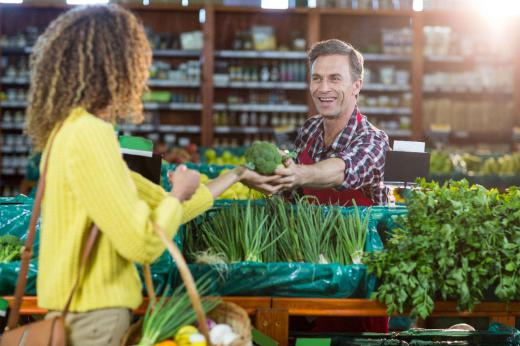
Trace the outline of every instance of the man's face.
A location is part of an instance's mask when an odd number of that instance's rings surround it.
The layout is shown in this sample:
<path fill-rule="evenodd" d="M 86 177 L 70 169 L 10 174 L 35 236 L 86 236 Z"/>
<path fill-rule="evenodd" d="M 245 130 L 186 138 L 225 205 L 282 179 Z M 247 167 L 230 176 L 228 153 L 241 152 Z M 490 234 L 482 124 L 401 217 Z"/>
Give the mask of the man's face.
<path fill-rule="evenodd" d="M 311 67 L 311 74 L 310 91 L 315 105 L 319 113 L 324 117 L 333 118 L 337 118 L 343 115 L 349 117 L 351 114 L 345 114 L 348 110 L 350 106 L 356 103 L 356 96 L 361 88 L 362 80 L 352 81 L 348 57 L 343 55 L 327 55 L 323 56 L 319 56 L 314 62 Z"/>

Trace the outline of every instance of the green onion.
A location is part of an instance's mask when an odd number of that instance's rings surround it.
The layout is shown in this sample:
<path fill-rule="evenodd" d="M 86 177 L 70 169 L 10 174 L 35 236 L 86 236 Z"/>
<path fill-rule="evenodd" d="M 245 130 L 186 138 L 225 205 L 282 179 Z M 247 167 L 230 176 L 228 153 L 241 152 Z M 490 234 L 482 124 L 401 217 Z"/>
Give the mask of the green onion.
<path fill-rule="evenodd" d="M 142 336 L 138 346 L 151 346 L 158 342 L 174 337 L 180 327 L 192 324 L 196 321 L 196 314 L 192 307 L 190 299 L 183 286 L 179 286 L 168 299 L 166 293 L 170 287 L 166 287 L 165 292 L 153 308 L 151 302 L 148 307 L 143 321 Z M 205 296 L 209 290 L 211 282 L 207 277 L 196 282 L 200 296 Z M 221 301 L 217 299 L 202 299 L 202 306 L 205 313 L 215 308 Z"/>

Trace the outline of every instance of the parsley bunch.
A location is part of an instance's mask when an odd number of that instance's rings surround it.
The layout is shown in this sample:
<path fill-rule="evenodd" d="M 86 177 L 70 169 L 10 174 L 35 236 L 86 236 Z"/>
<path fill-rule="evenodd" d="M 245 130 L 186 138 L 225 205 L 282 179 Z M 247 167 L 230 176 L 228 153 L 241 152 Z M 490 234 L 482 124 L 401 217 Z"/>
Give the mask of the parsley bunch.
<path fill-rule="evenodd" d="M 471 310 L 475 305 L 493 295 L 502 300 L 520 300 L 520 191 L 516 186 L 502 193 L 494 189 L 488 190 L 481 186 L 470 186 L 467 181 L 449 182 L 441 186 L 434 182 L 430 183 L 423 180 L 419 182 L 420 188 L 412 192 L 408 202 L 409 216 L 401 221 L 403 228 L 393 230 L 383 252 L 365 254 L 365 262 L 368 266 L 368 270 L 381 279 L 381 285 L 374 294 L 374 298 L 387 305 L 388 313 L 410 311 L 412 315 L 425 318 L 433 311 L 435 299 L 457 300 L 459 310 Z"/>

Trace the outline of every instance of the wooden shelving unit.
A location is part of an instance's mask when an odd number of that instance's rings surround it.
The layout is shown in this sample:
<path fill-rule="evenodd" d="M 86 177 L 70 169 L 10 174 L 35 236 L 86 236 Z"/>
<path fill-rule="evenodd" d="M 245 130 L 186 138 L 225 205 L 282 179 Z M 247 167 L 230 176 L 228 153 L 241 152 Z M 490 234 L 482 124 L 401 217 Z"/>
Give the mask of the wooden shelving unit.
<path fill-rule="evenodd" d="M 409 127 L 393 127 L 386 130 L 392 138 L 427 139 L 428 125 L 424 121 L 424 101 L 437 97 L 485 98 L 501 100 L 512 99 L 514 103 L 514 126 L 520 126 L 520 59 L 503 59 L 498 55 L 491 57 L 452 55 L 425 55 L 424 27 L 430 25 L 475 25 L 482 17 L 473 12 L 370 10 L 358 10 L 331 8 L 301 8 L 286 10 L 269 10 L 246 7 L 233 7 L 211 4 L 192 6 L 157 4 L 146 6 L 135 4 L 123 4 L 141 18 L 144 24 L 155 32 L 179 34 L 183 32 L 199 30 L 203 32 L 203 50 L 166 49 L 157 46 L 154 52 L 154 60 L 169 61 L 173 65 L 190 60 L 199 60 L 201 80 L 151 79 L 149 85 L 152 89 L 199 95 L 200 103 L 189 102 L 145 103 L 145 110 L 155 113 L 158 121 L 138 127 L 122 127 L 126 130 L 138 133 L 157 133 L 160 137 L 168 133 L 165 129 L 205 146 L 211 146 L 217 138 L 247 138 L 256 134 L 251 129 L 258 129 L 257 135 L 268 136 L 267 127 L 259 124 L 214 124 L 216 112 L 229 112 L 237 116 L 244 112 L 268 113 L 270 119 L 277 114 L 315 114 L 316 110 L 308 91 L 308 79 L 287 81 L 233 80 L 213 80 L 220 62 L 247 66 L 285 62 L 289 64 L 307 64 L 305 51 L 292 49 L 291 44 L 296 30 L 305 41 L 307 50 L 314 42 L 330 38 L 337 38 L 350 42 L 364 53 L 366 67 L 375 71 L 384 66 L 390 66 L 409 71 L 409 84 L 383 83 L 379 81 L 366 81 L 362 96 L 377 98 L 383 96 L 400 97 L 406 93 L 412 94 L 410 104 L 375 105 L 368 103 L 359 108 L 372 120 L 383 123 L 408 118 Z M 423 76 L 431 71 L 448 67 L 454 70 L 483 63 L 496 65 L 513 64 L 515 85 L 512 92 L 490 92 L 474 90 L 430 90 L 423 85 Z M 36 26 L 42 31 L 55 17 L 72 6 L 39 2 L 19 5 L 0 4 L 0 35 L 13 35 L 28 26 Z M 289 50 L 263 51 L 232 49 L 235 32 L 249 29 L 254 25 L 273 26 L 278 46 L 285 46 Z M 382 29 L 410 28 L 413 42 L 408 53 L 382 54 Z M 471 133 L 466 137 L 454 132 L 450 137 L 454 143 L 470 143 L 480 141 L 511 143 L 513 136 L 505 131 L 491 133 L 484 128 L 477 133 Z M 22 89 L 29 87 L 27 78 L 10 77 L 0 70 L 0 92 L 9 88 Z M 27 57 L 32 50 L 30 46 L 0 46 L 1 57 Z M 274 91 L 281 94 L 286 101 L 265 103 L 255 102 L 247 97 L 253 92 L 261 96 Z M 22 110 L 26 105 L 25 100 L 1 100 L 0 112 Z M 519 31 L 516 24 L 509 32 L 516 53 L 520 54 L 520 45 L 516 44 Z M 2 185 L 17 185 L 22 177 L 2 177 Z M 3 134 L 12 130 L 9 124 L 1 129 Z M 202 10 L 205 19 L 203 23 L 198 22 Z M 237 100 L 228 100 L 230 96 L 238 96 Z M 247 130 L 239 131 L 244 126 Z"/>

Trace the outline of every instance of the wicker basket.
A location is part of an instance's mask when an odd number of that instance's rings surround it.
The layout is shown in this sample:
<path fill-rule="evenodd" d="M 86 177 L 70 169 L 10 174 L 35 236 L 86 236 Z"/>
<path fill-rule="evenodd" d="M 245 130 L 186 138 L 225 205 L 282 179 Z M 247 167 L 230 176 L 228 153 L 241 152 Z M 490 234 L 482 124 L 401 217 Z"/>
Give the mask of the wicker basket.
<path fill-rule="evenodd" d="M 205 317 L 199 296 L 193 278 L 186 262 L 181 252 L 175 244 L 159 226 L 155 225 L 155 229 L 176 263 L 182 279 L 185 285 L 193 307 L 196 313 L 200 331 L 206 338 L 208 346 L 212 346 L 209 338 L 209 334 Z M 218 323 L 227 323 L 239 337 L 231 346 L 248 346 L 252 344 L 251 329 L 250 321 L 246 312 L 236 304 L 223 302 L 209 313 L 208 316 Z M 137 323 L 133 324 L 126 332 L 121 342 L 121 346 L 129 346 L 137 344 L 141 337 L 142 323 L 142 318 Z M 144 269 L 146 287 L 152 303 L 155 299 L 155 295 L 151 278 L 151 273 L 148 264 Z"/>
<path fill-rule="evenodd" d="M 249 317 L 245 310 L 236 304 L 229 302 L 223 302 L 209 313 L 208 312 L 208 317 L 218 324 L 227 324 L 232 328 L 233 332 L 239 336 L 230 346 L 247 346 L 252 345 L 251 326 Z"/>

